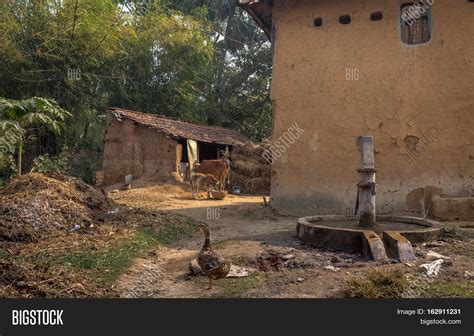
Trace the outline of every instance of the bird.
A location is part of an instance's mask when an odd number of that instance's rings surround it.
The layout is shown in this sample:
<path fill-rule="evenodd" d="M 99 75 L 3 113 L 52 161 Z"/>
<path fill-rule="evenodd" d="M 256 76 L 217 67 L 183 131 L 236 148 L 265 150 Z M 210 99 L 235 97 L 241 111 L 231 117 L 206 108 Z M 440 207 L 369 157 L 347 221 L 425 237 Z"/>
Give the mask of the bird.
<path fill-rule="evenodd" d="M 197 261 L 202 270 L 204 274 L 208 276 L 209 280 L 208 285 L 208 290 L 211 290 L 213 287 L 213 280 L 220 279 L 226 277 L 230 270 L 230 262 L 218 253 L 213 250 L 211 246 L 210 239 L 210 227 L 206 224 L 200 224 L 193 230 L 196 232 L 203 232 L 205 236 L 205 240 L 200 252 L 197 258 Z"/>

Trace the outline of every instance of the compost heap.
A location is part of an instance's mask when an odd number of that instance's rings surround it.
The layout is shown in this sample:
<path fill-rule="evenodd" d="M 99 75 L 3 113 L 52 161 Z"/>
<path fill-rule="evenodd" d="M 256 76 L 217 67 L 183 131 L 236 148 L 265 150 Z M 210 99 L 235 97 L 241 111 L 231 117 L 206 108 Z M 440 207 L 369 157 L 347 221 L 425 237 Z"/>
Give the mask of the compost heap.
<path fill-rule="evenodd" d="M 263 156 L 265 150 L 269 150 L 270 144 L 269 140 L 265 140 L 260 144 L 256 145 L 251 143 L 234 147 L 230 155 L 231 159 L 230 168 L 231 166 L 231 172 L 230 176 L 231 186 L 238 186 L 243 193 L 258 194 L 267 194 L 270 192 L 271 166 L 269 162 L 267 162 Z"/>
<path fill-rule="evenodd" d="M 15 179 L 0 194 L 0 240 L 15 241 L 37 241 L 45 237 L 54 230 L 68 230 L 87 227 L 99 217 L 108 206 L 107 197 L 99 190 L 75 178 L 66 176 L 56 173 L 31 173 Z"/>

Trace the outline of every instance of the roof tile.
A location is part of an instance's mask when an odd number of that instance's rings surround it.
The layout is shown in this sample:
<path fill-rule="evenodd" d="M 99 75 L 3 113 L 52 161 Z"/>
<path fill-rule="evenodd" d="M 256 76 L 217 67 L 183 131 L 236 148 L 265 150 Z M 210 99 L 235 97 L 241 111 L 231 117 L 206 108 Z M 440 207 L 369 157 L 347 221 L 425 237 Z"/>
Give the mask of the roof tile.
<path fill-rule="evenodd" d="M 203 142 L 230 145 L 238 145 L 250 142 L 249 139 L 237 131 L 230 129 L 221 127 L 190 123 L 176 119 L 154 114 L 149 114 L 117 108 L 108 108 L 108 111 L 113 114 L 118 121 L 129 120 L 137 124 L 161 131 L 175 138 L 181 138 L 190 139 Z"/>

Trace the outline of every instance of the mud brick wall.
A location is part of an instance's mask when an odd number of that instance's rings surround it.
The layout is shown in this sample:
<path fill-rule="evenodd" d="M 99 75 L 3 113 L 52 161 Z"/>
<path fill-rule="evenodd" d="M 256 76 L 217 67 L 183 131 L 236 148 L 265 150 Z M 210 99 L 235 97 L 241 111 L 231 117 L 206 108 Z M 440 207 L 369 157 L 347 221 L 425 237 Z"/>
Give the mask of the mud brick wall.
<path fill-rule="evenodd" d="M 105 141 L 103 166 L 104 174 L 104 185 L 111 185 L 117 183 L 123 183 L 125 176 L 129 174 L 133 175 L 135 180 L 141 180 L 153 182 L 163 182 L 172 179 L 172 173 L 178 171 L 178 164 L 179 160 L 178 156 L 180 149 L 176 140 L 171 138 L 160 132 L 133 123 L 127 120 L 118 121 L 111 113 L 107 113 L 107 130 Z"/>
<path fill-rule="evenodd" d="M 363 135 L 374 135 L 377 191 L 377 213 L 402 213 L 407 209 L 406 198 L 411 191 L 424 186 L 440 187 L 448 197 L 474 196 L 474 33 L 474 3 L 466 1 L 436 0 L 431 9 L 431 40 L 421 45 L 407 45 L 402 42 L 400 34 L 400 9 L 395 1 L 371 0 L 333 1 L 296 0 L 286 7 L 284 1 L 276 1 L 274 6 L 273 57 L 273 74 L 271 92 L 274 113 L 272 143 L 278 141 L 295 121 L 304 131 L 300 138 L 288 147 L 272 166 L 271 204 L 280 212 L 304 215 L 319 214 L 342 214 L 355 204 L 359 153 L 356 146 L 356 137 Z M 384 17 L 379 21 L 370 21 L 371 12 L 381 11 Z M 340 24 L 340 15 L 351 15 L 350 24 Z M 319 16 L 323 24 L 318 27 L 313 24 Z"/>

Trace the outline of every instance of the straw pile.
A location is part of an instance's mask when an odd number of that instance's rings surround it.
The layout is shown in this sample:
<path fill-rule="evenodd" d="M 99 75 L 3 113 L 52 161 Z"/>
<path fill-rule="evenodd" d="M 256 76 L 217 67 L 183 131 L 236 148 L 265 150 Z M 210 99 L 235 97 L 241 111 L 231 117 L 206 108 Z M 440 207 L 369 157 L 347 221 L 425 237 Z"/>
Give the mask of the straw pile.
<path fill-rule="evenodd" d="M 261 144 L 257 145 L 251 143 L 249 144 L 234 147 L 231 153 L 231 173 L 230 180 L 232 186 L 240 186 L 242 193 L 257 194 L 268 194 L 270 191 L 271 165 L 267 162 L 263 156 L 264 151 L 270 146 L 269 141 L 263 141 Z"/>
<path fill-rule="evenodd" d="M 89 226 L 108 205 L 107 197 L 100 191 L 78 179 L 55 173 L 32 173 L 20 177 L 11 182 L 0 195 L 0 240 L 15 241 L 37 241 L 43 238 L 55 230 L 66 230 L 79 226 L 83 228 Z"/>
<path fill-rule="evenodd" d="M 80 298 L 92 297 L 96 298 L 114 296 L 113 292 L 108 288 L 102 288 L 86 275 L 84 270 L 76 271 L 68 267 L 46 268 L 42 268 L 29 261 L 15 262 L 11 260 L 0 260 L 0 296 L 7 298 Z"/>

